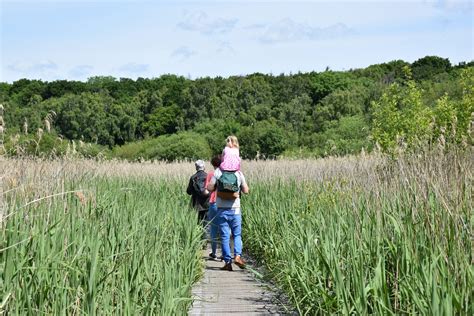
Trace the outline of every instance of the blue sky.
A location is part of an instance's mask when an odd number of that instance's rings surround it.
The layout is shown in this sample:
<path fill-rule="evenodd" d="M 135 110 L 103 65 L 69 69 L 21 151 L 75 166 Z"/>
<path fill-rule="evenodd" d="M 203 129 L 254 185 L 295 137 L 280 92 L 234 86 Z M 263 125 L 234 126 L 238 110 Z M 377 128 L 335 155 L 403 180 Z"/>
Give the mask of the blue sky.
<path fill-rule="evenodd" d="M 460 0 L 338 1 L 192 1 L 74 0 L 0 0 L 0 81 L 12 82 L 21 78 L 40 79 L 49 81 L 58 79 L 81 80 L 98 75 L 133 78 L 142 77 L 157 77 L 168 72 L 189 77 L 242 75 L 257 72 L 277 74 L 325 70 L 326 66 L 334 70 L 346 70 L 399 59 L 411 62 L 426 55 L 435 55 L 448 58 L 454 63 L 474 60 L 473 2 Z"/>

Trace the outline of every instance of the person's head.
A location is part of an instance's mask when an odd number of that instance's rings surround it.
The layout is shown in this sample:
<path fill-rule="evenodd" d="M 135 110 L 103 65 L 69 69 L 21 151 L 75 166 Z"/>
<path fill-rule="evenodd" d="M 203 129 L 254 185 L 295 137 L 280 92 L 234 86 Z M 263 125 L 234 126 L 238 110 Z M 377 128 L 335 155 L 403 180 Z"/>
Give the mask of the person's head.
<path fill-rule="evenodd" d="M 237 137 L 233 135 L 226 137 L 226 146 L 230 148 L 239 148 L 239 143 Z"/>
<path fill-rule="evenodd" d="M 205 169 L 205 164 L 203 160 L 197 160 L 195 163 L 196 171 L 203 170 Z"/>
<path fill-rule="evenodd" d="M 213 157 L 212 158 L 210 162 L 211 164 L 214 168 L 218 168 L 220 166 L 221 162 L 221 155 L 217 155 Z"/>

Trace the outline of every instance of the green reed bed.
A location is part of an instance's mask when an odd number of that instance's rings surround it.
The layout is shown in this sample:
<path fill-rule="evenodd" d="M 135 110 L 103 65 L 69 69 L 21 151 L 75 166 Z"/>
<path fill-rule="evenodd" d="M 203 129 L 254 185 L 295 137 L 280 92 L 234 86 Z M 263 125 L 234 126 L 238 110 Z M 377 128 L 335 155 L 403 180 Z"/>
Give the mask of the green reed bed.
<path fill-rule="evenodd" d="M 14 190 L 4 195 L 4 205 L 8 205 L 6 218 L 3 223 L 0 240 L 0 286 L 3 302 L 0 310 L 9 314 L 127 314 L 131 315 L 146 314 L 174 315 L 186 313 L 191 301 L 191 286 L 199 277 L 201 269 L 199 260 L 202 234 L 196 223 L 195 214 L 188 209 L 188 197 L 183 195 L 182 184 L 146 179 L 141 180 L 103 178 L 67 184 L 65 191 L 73 191 L 88 186 L 81 191 L 42 199 L 25 206 L 35 198 L 34 193 L 26 200 Z"/>
<path fill-rule="evenodd" d="M 286 293 L 299 312 L 308 315 L 332 313 L 354 314 L 429 314 L 433 315 L 474 314 L 474 296 L 473 235 L 474 215 L 472 208 L 472 156 L 465 156 L 456 163 L 449 157 L 443 161 L 407 160 L 393 161 L 382 166 L 366 182 L 363 176 L 345 175 L 326 181 L 284 181 L 276 180 L 252 184 L 252 193 L 244 199 L 244 246 L 267 267 L 268 274 Z"/>

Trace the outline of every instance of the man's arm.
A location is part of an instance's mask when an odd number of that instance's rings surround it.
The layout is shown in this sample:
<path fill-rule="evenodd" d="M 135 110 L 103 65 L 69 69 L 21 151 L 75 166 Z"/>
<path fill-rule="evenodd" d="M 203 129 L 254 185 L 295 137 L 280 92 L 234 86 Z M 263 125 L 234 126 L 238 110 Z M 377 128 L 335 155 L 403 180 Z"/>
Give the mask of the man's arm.
<path fill-rule="evenodd" d="M 249 188 L 247 184 L 246 183 L 242 183 L 241 188 L 241 192 L 245 194 L 248 194 L 249 192 Z"/>
<path fill-rule="evenodd" d="M 249 188 L 246 182 L 246 180 L 243 174 L 244 173 L 240 173 L 241 177 L 241 192 L 245 194 L 248 194 L 249 192 Z"/>

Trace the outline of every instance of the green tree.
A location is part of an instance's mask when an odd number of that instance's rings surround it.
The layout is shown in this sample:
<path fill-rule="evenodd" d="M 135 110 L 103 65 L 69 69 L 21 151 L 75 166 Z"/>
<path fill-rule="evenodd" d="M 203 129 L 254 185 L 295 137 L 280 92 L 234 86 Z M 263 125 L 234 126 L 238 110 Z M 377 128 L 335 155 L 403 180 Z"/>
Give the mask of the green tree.
<path fill-rule="evenodd" d="M 272 120 L 273 121 L 262 121 L 258 122 L 253 126 L 243 128 L 238 136 L 241 144 L 240 149 L 241 156 L 247 159 L 252 159 L 256 157 L 265 158 L 276 158 L 284 152 L 289 146 L 288 140 L 289 140 L 288 134 L 283 127 L 277 124 L 277 122 Z"/>
<path fill-rule="evenodd" d="M 312 99 L 306 94 L 293 98 L 289 103 L 280 105 L 280 115 L 279 119 L 283 122 L 283 124 L 300 135 L 309 130 L 311 126 L 311 116 L 310 116 L 312 104 Z"/>
<path fill-rule="evenodd" d="M 136 138 L 136 134 L 138 126 L 139 118 L 141 114 L 137 108 L 126 104 L 120 103 L 115 103 L 110 106 L 107 113 L 108 121 L 108 127 L 109 134 L 113 136 L 114 141 L 114 145 L 122 145 L 129 141 L 134 141 Z"/>
<path fill-rule="evenodd" d="M 405 67 L 408 79 L 404 86 L 397 83 L 391 85 L 388 90 L 384 93 L 379 101 L 373 103 L 373 118 L 372 135 L 375 141 L 385 150 L 391 151 L 395 149 L 399 140 L 408 146 L 412 147 L 418 145 L 420 140 L 425 140 L 430 137 L 432 114 L 431 109 L 422 102 L 421 91 L 416 84 L 411 78 L 410 69 Z"/>
<path fill-rule="evenodd" d="M 378 82 L 386 85 L 402 80 L 405 76 L 404 67 L 411 65 L 403 60 L 395 60 L 387 63 L 372 65 L 364 69 L 358 69 L 353 72 L 357 75 L 371 78 Z"/>
<path fill-rule="evenodd" d="M 470 137 L 471 145 L 473 141 L 472 137 L 473 137 L 471 128 L 474 121 L 474 67 L 470 67 L 462 70 L 461 77 L 461 84 L 463 91 L 462 98 L 460 102 L 456 103 L 458 137 L 458 141 L 462 139 L 463 135 L 469 139 Z"/>
<path fill-rule="evenodd" d="M 203 136 L 192 132 L 178 132 L 180 133 L 169 135 L 163 135 L 155 138 L 133 143 L 127 144 L 123 146 L 115 148 L 112 155 L 116 157 L 132 160 L 140 158 L 148 159 L 172 161 L 188 159 L 210 159 L 212 153 L 207 142 Z"/>
<path fill-rule="evenodd" d="M 360 153 L 363 148 L 367 150 L 371 148 L 369 137 L 370 128 L 366 119 L 361 115 L 356 115 L 354 116 L 346 116 L 337 121 L 333 121 L 331 125 L 326 131 L 320 134 L 316 134 L 314 138 L 316 147 L 316 152 L 318 152 L 320 156 L 333 155 L 343 155 Z"/>
<path fill-rule="evenodd" d="M 345 116 L 351 116 L 361 114 L 363 111 L 368 98 L 368 89 L 359 85 L 355 85 L 349 89 L 341 90 L 343 89 L 336 90 L 324 97 L 315 109 L 312 116 L 313 116 L 314 127 L 316 132 L 320 132 L 325 130 L 327 126 L 331 121 L 338 120 Z"/>
<path fill-rule="evenodd" d="M 173 106 L 159 107 L 155 108 L 152 113 L 145 115 L 145 121 L 143 124 L 143 130 L 146 134 L 154 137 L 165 134 L 171 134 L 177 131 L 178 122 L 182 115 L 180 109 L 175 105 L 171 105 Z"/>
<path fill-rule="evenodd" d="M 327 71 L 274 76 L 258 73 L 242 76 L 203 78 L 192 80 L 177 75 L 163 75 L 157 78 L 120 79 L 104 76 L 92 77 L 86 82 L 60 80 L 51 82 L 23 79 L 11 83 L 0 83 L 0 100 L 6 108 L 5 117 L 7 138 L 19 132 L 26 118 L 31 135 L 44 126 L 44 117 L 53 112 L 57 114 L 53 127 L 58 134 L 73 139 L 113 146 L 161 135 L 169 135 L 186 131 L 195 131 L 205 138 L 213 152 L 220 152 L 226 135 L 235 134 L 242 139 L 242 152 L 247 158 L 279 156 L 282 149 L 297 153 L 300 146 L 320 156 L 333 147 L 332 153 L 355 152 L 349 145 L 355 142 L 345 131 L 346 126 L 363 126 L 364 119 L 370 122 L 375 139 L 386 148 L 393 148 L 398 143 L 416 143 L 420 138 L 433 139 L 441 135 L 441 127 L 447 140 L 459 143 L 472 142 L 469 132 L 472 110 L 472 62 L 451 66 L 449 60 L 434 56 L 425 56 L 412 64 L 414 80 L 407 80 L 405 67 L 411 64 L 398 60 L 344 72 Z"/>
<path fill-rule="evenodd" d="M 111 107 L 113 103 L 113 99 L 106 95 L 86 92 L 79 95 L 67 95 L 61 98 L 61 107 L 58 114 L 57 123 L 60 133 L 69 139 L 83 139 L 84 141 L 98 143 L 104 145 L 114 145 L 114 137 L 109 133 L 107 109 Z"/>
<path fill-rule="evenodd" d="M 314 103 L 317 103 L 332 92 L 341 89 L 345 89 L 349 86 L 352 79 L 350 74 L 346 74 L 341 72 L 326 71 L 321 73 L 311 73 L 311 96 Z"/>
<path fill-rule="evenodd" d="M 198 123 L 193 130 L 195 132 L 199 134 L 204 136 L 210 147 L 214 155 L 221 153 L 225 145 L 225 139 L 230 135 L 235 135 L 239 137 L 242 127 L 237 121 L 229 119 L 218 119 L 214 120 L 210 120 Z"/>
<path fill-rule="evenodd" d="M 266 80 L 264 75 L 258 74 L 249 76 L 248 78 L 241 78 L 239 83 L 236 97 L 238 102 L 236 110 L 238 115 L 241 111 L 246 112 L 252 108 L 261 105 L 272 109 L 273 103 L 272 93 L 270 84 Z"/>
<path fill-rule="evenodd" d="M 462 70 L 459 82 L 458 83 L 462 90 L 462 95 L 461 99 L 452 99 L 446 94 L 438 100 L 434 109 L 435 133 L 434 137 L 437 137 L 442 134 L 445 138 L 446 142 L 459 143 L 466 141 L 472 144 L 473 140 L 472 135 L 471 125 L 474 120 L 474 68 L 470 67 Z"/>
<path fill-rule="evenodd" d="M 434 75 L 449 71 L 452 67 L 449 59 L 435 56 L 427 56 L 422 58 L 421 58 L 416 61 L 412 64 L 413 78 L 416 80 L 427 79 L 433 77 Z"/>

